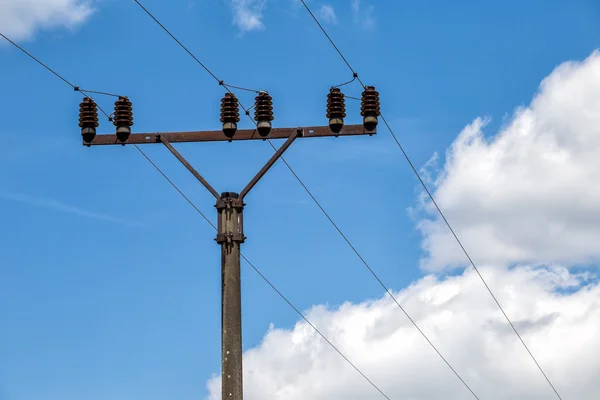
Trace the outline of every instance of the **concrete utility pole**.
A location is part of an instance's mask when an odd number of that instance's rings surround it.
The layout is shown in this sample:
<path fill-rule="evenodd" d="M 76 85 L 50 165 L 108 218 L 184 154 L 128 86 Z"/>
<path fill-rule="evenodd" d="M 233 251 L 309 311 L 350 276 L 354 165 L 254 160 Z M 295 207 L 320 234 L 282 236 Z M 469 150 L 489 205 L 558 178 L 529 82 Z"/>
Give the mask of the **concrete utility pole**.
<path fill-rule="evenodd" d="M 376 133 L 377 118 L 379 114 L 379 101 L 378 94 L 373 87 L 367 87 L 362 96 L 361 114 L 364 118 L 363 125 L 344 126 L 345 110 L 344 97 L 338 88 L 332 88 L 327 99 L 327 115 L 330 125 L 298 128 L 271 128 L 273 117 L 271 97 L 265 92 L 260 92 L 256 98 L 255 111 L 256 130 L 236 130 L 239 121 L 238 100 L 229 92 L 222 100 L 221 113 L 222 131 L 208 131 L 149 133 L 132 134 L 133 116 L 131 103 L 127 97 L 120 97 L 115 104 L 114 122 L 116 134 L 95 135 L 98 125 L 97 106 L 91 98 L 85 98 L 81 104 L 79 122 L 84 146 L 143 144 L 162 143 L 205 187 L 215 197 L 218 218 L 216 242 L 221 246 L 222 292 L 222 400 L 243 400 L 241 294 L 240 269 L 240 245 L 244 243 L 243 220 L 244 198 L 297 138 L 305 138 L 371 135 Z M 170 143 L 246 140 L 284 139 L 288 139 L 283 144 L 239 194 L 232 192 L 218 193 L 184 158 Z"/>

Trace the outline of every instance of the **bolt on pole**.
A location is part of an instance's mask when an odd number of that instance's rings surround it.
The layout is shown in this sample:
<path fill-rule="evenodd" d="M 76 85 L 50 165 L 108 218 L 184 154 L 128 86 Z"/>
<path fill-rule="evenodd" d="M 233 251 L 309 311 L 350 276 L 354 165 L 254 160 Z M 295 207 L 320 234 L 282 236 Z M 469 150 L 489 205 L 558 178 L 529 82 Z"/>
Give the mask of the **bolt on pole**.
<path fill-rule="evenodd" d="M 327 100 L 327 116 L 330 125 L 295 128 L 272 128 L 273 115 L 272 98 L 267 92 L 260 92 L 256 98 L 255 113 L 256 129 L 238 130 L 239 115 L 238 102 L 233 94 L 227 93 L 222 100 L 221 113 L 222 131 L 132 133 L 130 128 L 133 124 L 133 115 L 131 103 L 127 97 L 119 97 L 115 104 L 115 118 L 116 134 L 95 134 L 98 125 L 96 104 L 90 99 L 81 102 L 79 123 L 84 146 L 143 144 L 162 143 L 197 179 L 215 197 L 218 216 L 216 241 L 221 247 L 221 301 L 222 323 L 221 329 L 222 351 L 222 400 L 243 400 L 242 327 L 241 309 L 240 246 L 245 240 L 243 225 L 244 198 L 297 138 L 307 138 L 370 135 L 376 134 L 377 118 L 380 114 L 379 107 L 379 93 L 370 85 L 363 93 L 361 104 L 362 125 L 344 125 L 345 111 L 344 95 L 336 88 L 331 88 Z M 284 139 L 288 139 L 264 165 L 240 193 L 226 192 L 220 194 L 170 143 Z"/>

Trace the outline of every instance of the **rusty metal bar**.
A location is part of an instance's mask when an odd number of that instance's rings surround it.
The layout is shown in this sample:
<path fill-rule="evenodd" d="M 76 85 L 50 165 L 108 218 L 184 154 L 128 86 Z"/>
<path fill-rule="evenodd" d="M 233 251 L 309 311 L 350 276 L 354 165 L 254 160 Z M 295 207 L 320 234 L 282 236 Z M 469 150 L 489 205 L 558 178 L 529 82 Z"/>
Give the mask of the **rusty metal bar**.
<path fill-rule="evenodd" d="M 275 153 L 267 162 L 250 182 L 245 187 L 240 194 L 240 198 L 242 201 L 248 193 L 258 182 L 274 164 L 291 145 L 297 137 L 302 137 L 303 133 L 302 129 L 297 129 L 295 133 L 290 136 L 286 141 Z"/>
<path fill-rule="evenodd" d="M 197 172 L 169 142 L 166 137 L 165 138 L 162 134 L 158 136 L 158 140 L 163 143 L 172 154 L 193 174 L 218 201 L 220 197 L 218 192 Z"/>
<path fill-rule="evenodd" d="M 125 144 L 143 144 L 156 143 L 160 142 L 160 138 L 164 137 L 169 143 L 199 142 L 230 141 L 221 130 L 215 131 L 166 132 L 154 133 L 137 133 L 131 134 Z M 367 131 L 362 124 L 360 125 L 345 125 L 338 134 L 333 133 L 328 126 L 320 126 L 293 128 L 273 128 L 266 139 L 286 139 L 293 135 L 298 129 L 302 129 L 304 138 L 370 135 L 376 134 L 376 128 L 372 131 Z M 116 135 L 110 134 L 100 134 L 96 136 L 90 144 L 83 142 L 84 146 L 111 145 L 121 145 L 122 143 L 118 141 Z M 264 138 L 259 135 L 255 128 L 246 130 L 238 130 L 232 140 L 234 141 L 243 140 L 260 140 Z"/>

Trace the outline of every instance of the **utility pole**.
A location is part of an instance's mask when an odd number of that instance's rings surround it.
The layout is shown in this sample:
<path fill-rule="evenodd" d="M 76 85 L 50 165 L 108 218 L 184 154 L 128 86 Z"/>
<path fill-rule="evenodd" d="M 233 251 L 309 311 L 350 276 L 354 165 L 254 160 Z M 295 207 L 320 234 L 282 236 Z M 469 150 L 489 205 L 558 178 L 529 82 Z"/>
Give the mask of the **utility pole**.
<path fill-rule="evenodd" d="M 222 130 L 212 131 L 142 133 L 130 133 L 133 122 L 132 104 L 127 97 L 120 97 L 115 103 L 114 122 L 116 133 L 96 135 L 98 121 L 97 104 L 87 96 L 80 105 L 79 123 L 84 146 L 123 145 L 133 144 L 137 145 L 162 143 L 198 180 L 215 197 L 218 216 L 216 241 L 221 247 L 222 288 L 221 292 L 222 332 L 222 400 L 243 400 L 242 354 L 241 288 L 240 273 L 240 246 L 245 240 L 243 225 L 244 198 L 297 138 L 308 138 L 371 135 L 375 134 L 379 114 L 379 95 L 372 86 L 367 86 L 362 95 L 361 104 L 362 125 L 344 125 L 345 111 L 344 96 L 338 88 L 331 88 L 327 98 L 327 116 L 330 125 L 295 128 L 272 128 L 273 112 L 271 96 L 266 92 L 260 92 L 256 98 L 255 113 L 256 129 L 236 130 L 239 119 L 239 106 L 237 98 L 231 93 L 226 93 L 221 102 L 221 114 Z M 226 192 L 219 194 L 200 173 L 195 170 L 174 147 L 172 143 L 206 142 L 244 140 L 264 140 L 268 139 L 287 139 L 240 193 Z"/>

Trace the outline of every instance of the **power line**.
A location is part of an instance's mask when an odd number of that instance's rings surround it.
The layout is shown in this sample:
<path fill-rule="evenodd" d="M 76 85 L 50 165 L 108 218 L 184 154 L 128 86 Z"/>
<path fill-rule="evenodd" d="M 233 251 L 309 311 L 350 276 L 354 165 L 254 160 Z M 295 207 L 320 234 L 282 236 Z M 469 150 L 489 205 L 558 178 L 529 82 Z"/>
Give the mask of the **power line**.
<path fill-rule="evenodd" d="M 134 146 L 141 154 L 168 182 L 172 186 L 196 211 L 204 220 L 216 230 L 218 229 L 214 224 L 180 189 L 152 160 L 136 143 Z"/>
<path fill-rule="evenodd" d="M 281 159 L 293 175 L 315 203 L 361 261 L 383 287 L 387 293 L 393 300 L 419 332 L 426 340 L 451 370 L 475 398 L 479 400 L 479 398 L 451 365 L 407 312 L 400 304 L 390 290 L 386 287 L 378 276 L 335 222 L 301 179 L 284 157 L 281 157 Z M 133 0 L 164 30 L 214 78 L 223 86 L 222 81 L 217 78 L 215 74 L 211 71 L 202 63 L 172 34 L 168 30 L 164 25 L 159 22 L 157 18 L 152 15 L 138 0 Z M 344 85 L 351 82 L 355 79 L 360 79 L 356 73 L 353 73 L 353 80 L 341 85 Z M 277 150 L 271 140 L 266 140 L 273 149 Z M 242 106 L 245 111 L 247 110 Z"/>
<path fill-rule="evenodd" d="M 350 247 L 360 260 L 375 278 L 413 325 L 435 351 L 438 355 L 476 399 L 480 399 L 441 353 L 428 337 L 421 329 L 415 321 L 401 305 L 394 295 L 392 293 L 384 284 L 375 272 L 354 246 L 343 232 L 300 179 L 292 169 L 292 172 L 296 178 L 321 210 L 326 217 Z M 283 158 L 282 160 L 285 164 L 289 166 Z"/>
<path fill-rule="evenodd" d="M 16 43 L 0 32 L 0 36 L 1 36 L 10 43 L 18 49 L 50 72 L 75 90 L 81 92 L 84 96 L 93 100 L 93 98 L 87 94 L 87 92 L 105 94 L 101 92 L 85 91 L 81 90 L 78 86 L 73 85 L 73 84 L 47 65 L 34 56 Z M 110 120 L 111 119 L 110 115 L 105 112 L 99 105 L 97 105 L 98 109 Z"/>
<path fill-rule="evenodd" d="M 218 84 L 226 88 L 226 90 L 233 94 L 229 88 L 230 87 L 241 90 L 247 91 L 254 92 L 258 93 L 258 90 L 249 89 L 241 87 L 228 84 L 221 80 L 201 61 L 174 35 L 162 24 L 139 0 L 134 0 L 135 3 L 150 17 L 191 57 L 212 77 L 216 80 Z M 245 112 L 247 110 L 241 105 Z"/>
<path fill-rule="evenodd" d="M 89 93 L 93 93 L 107 96 L 114 97 L 121 97 L 121 95 L 110 93 L 106 92 L 83 89 L 78 88 L 80 87 L 75 86 L 74 89 L 76 91 Z"/>
<path fill-rule="evenodd" d="M 242 253 L 241 256 L 246 262 L 280 297 L 324 340 L 350 365 L 381 394 L 387 399 L 392 400 L 371 380 L 346 356 L 305 316 L 282 292 L 278 290 L 276 286 Z M 178 187 L 150 158 L 147 154 L 136 145 L 134 145 L 136 148 L 148 161 L 168 182 L 195 210 L 216 232 L 217 228 L 208 218 Z"/>
<path fill-rule="evenodd" d="M 332 86 L 334 88 L 338 88 L 349 84 L 353 82 L 358 78 L 358 74 L 354 73 L 356 74 L 353 74 L 353 78 L 350 80 L 338 85 Z"/>
<path fill-rule="evenodd" d="M 316 332 L 320 336 L 349 364 L 366 380 L 380 393 L 387 399 L 392 400 L 371 380 L 348 358 L 292 303 L 247 257 L 243 254 L 240 255 L 262 279 Z M 141 154 L 168 182 L 195 210 L 213 229 L 218 230 L 215 225 L 185 194 L 152 160 L 138 145 L 133 145 Z M 62 76 L 9 39 L 0 32 L 0 35 L 44 67 L 70 86 L 76 89 L 76 86 L 72 84 Z M 110 95 L 110 94 L 102 92 L 96 92 L 98 93 Z"/>
<path fill-rule="evenodd" d="M 284 157 L 281 157 L 281 159 L 296 179 L 346 242 L 384 289 L 420 333 L 451 370 L 476 399 L 479 400 L 479 398 L 451 365 L 407 312 L 400 304 L 390 290 L 386 287 L 378 276 L 335 222 L 301 179 Z M 153 15 L 138 0 L 134 0 L 142 9 L 190 55 L 199 64 L 221 85 L 223 85 L 222 81 L 217 78 L 215 74 L 211 71 L 195 56 Z M 266 140 L 275 151 L 277 149 L 271 140 Z M 353 72 L 353 80 L 356 79 L 360 80 L 357 73 Z M 246 111 L 246 115 L 250 115 L 241 104 L 239 105 Z M 349 67 L 350 64 L 344 59 Z M 333 42 L 330 37 L 331 42 L 335 46 Z M 255 123 L 251 117 L 249 118 Z"/>
<path fill-rule="evenodd" d="M 515 333 L 538 368 L 558 398 L 562 400 L 562 398 L 528 347 L 492 291 L 464 246 L 435 200 L 432 194 L 417 170 L 395 134 L 382 113 L 381 113 L 381 118 L 413 171 L 430 199 L 469 261 L 488 291 Z M 364 88 L 365 86 L 356 72 L 316 17 L 304 0 L 301 0 L 301 2 L 342 59 L 353 74 Z"/>
<path fill-rule="evenodd" d="M 1 36 L 10 43 L 32 59 L 42 66 L 61 80 L 73 88 L 75 88 L 75 85 L 74 85 L 69 81 L 55 71 L 30 53 L 16 43 L 0 32 L 0 36 Z"/>
<path fill-rule="evenodd" d="M 155 18 L 153 14 L 138 0 L 134 0 L 137 5 L 143 9 L 160 27 L 188 53 L 198 64 L 218 82 L 220 82 L 216 75 L 212 73 L 210 69 L 196 57 L 195 57 L 193 53 L 176 38 L 157 18 Z"/>
<path fill-rule="evenodd" d="M 219 83 L 227 88 L 232 88 L 244 91 L 252 92 L 257 94 L 261 92 L 260 90 L 251 89 L 233 85 L 227 84 L 222 81 L 219 82 Z"/>
<path fill-rule="evenodd" d="M 274 289 L 294 310 L 298 315 L 320 335 L 323 339 L 361 375 L 365 379 L 387 399 L 390 400 L 390 398 L 377 386 L 357 367 L 328 339 L 296 308 L 284 295 L 280 293 L 278 289 L 273 286 L 266 277 L 263 276 L 261 272 L 257 270 L 255 266 L 242 254 L 242 258 Z"/>

